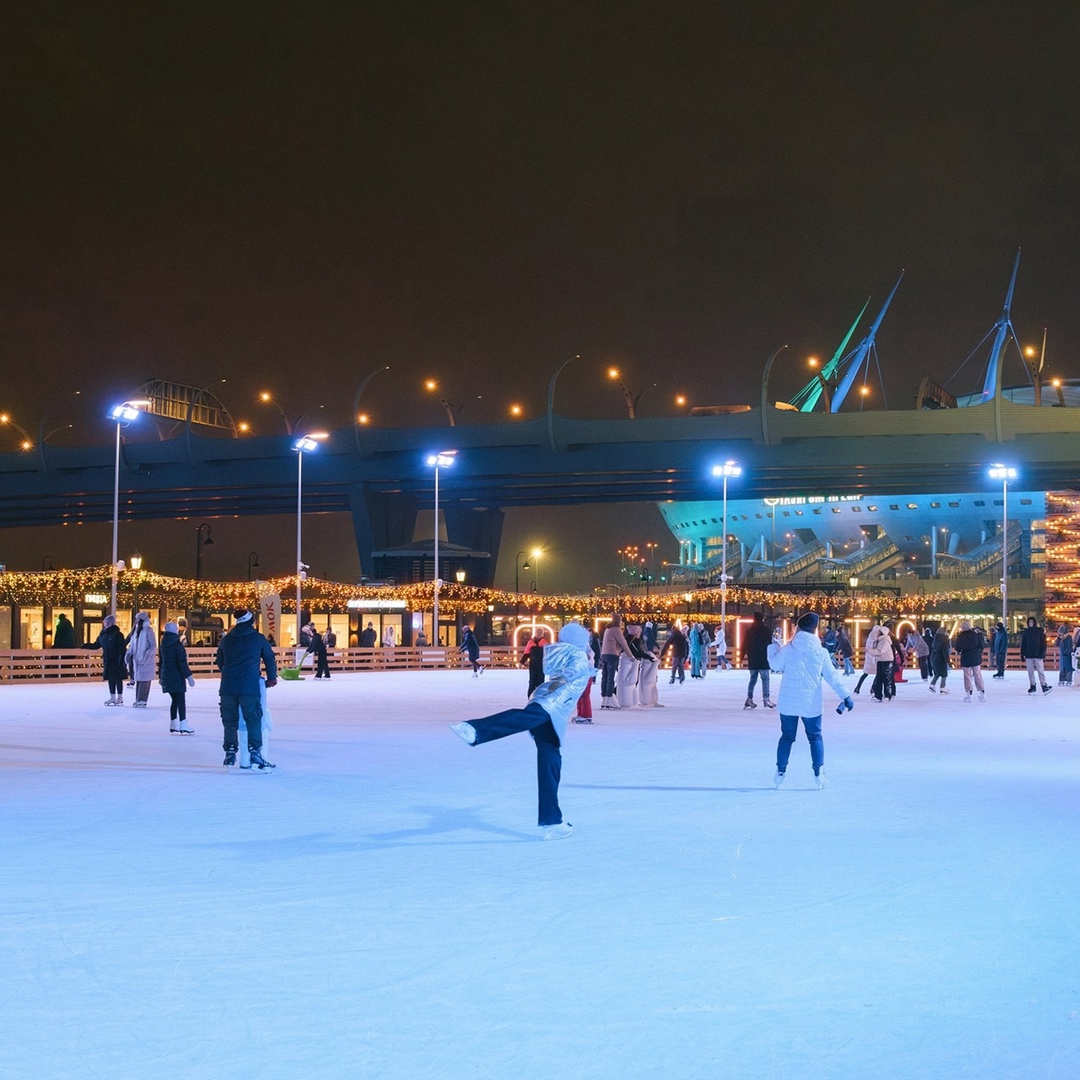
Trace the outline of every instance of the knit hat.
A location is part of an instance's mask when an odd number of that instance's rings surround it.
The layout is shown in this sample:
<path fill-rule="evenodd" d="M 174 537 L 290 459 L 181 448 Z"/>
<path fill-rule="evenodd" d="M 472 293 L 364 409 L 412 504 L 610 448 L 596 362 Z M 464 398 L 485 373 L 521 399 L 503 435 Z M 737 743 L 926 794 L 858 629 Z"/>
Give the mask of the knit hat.
<path fill-rule="evenodd" d="M 116 625 L 116 619 L 115 615 L 109 614 L 104 617 L 103 622 L 103 627 L 106 629 Z"/>
<path fill-rule="evenodd" d="M 178 623 L 171 621 L 165 624 L 164 628 L 164 632 L 178 633 Z"/>
<path fill-rule="evenodd" d="M 253 618 L 252 613 L 245 609 L 236 609 L 233 613 L 234 622 L 238 624 L 249 621 Z"/>
<path fill-rule="evenodd" d="M 797 626 L 799 630 L 815 633 L 819 624 L 819 617 L 816 612 L 811 611 L 804 614 L 798 621 Z"/>

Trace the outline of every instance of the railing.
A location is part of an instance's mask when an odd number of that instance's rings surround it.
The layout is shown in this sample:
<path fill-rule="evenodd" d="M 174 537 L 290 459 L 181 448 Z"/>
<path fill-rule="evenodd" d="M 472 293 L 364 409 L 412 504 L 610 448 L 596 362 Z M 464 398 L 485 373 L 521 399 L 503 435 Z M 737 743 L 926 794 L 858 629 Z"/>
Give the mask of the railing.
<path fill-rule="evenodd" d="M 453 647 L 398 647 L 393 649 L 375 648 L 334 649 L 327 652 L 331 672 L 358 672 L 456 670 L 469 667 L 469 661 Z M 101 680 L 102 676 L 101 657 L 97 650 L 0 650 L 0 684 L 38 680 L 71 681 Z M 517 668 L 521 662 L 521 650 L 512 646 L 480 646 L 479 663 L 489 668 Z M 214 664 L 215 648 L 190 647 L 187 651 L 189 664 L 195 678 L 216 678 L 220 675 Z M 279 668 L 296 665 L 299 649 L 277 648 L 275 652 Z M 1010 669 L 1023 668 L 1018 648 L 1009 648 L 1006 667 Z M 1049 671 L 1058 666 L 1057 647 L 1051 644 L 1047 649 L 1045 665 Z M 735 649 L 728 649 L 728 661 L 736 668 L 741 667 L 743 659 Z M 304 661 L 303 672 L 313 674 L 313 657 L 309 655 Z M 851 659 L 857 671 L 861 669 L 862 649 Z M 984 669 L 993 666 L 987 651 L 983 655 Z M 710 651 L 708 667 L 715 669 L 715 659 Z M 909 662 L 904 669 L 918 666 Z"/>

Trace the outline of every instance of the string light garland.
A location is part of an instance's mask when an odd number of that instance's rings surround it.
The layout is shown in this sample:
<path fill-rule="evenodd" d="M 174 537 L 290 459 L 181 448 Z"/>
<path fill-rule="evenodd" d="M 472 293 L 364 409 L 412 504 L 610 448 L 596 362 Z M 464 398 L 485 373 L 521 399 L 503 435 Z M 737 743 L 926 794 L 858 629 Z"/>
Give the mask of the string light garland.
<path fill-rule="evenodd" d="M 558 611 L 569 617 L 613 612 L 636 617 L 652 616 L 663 621 L 708 613 L 711 618 L 720 602 L 720 587 L 641 595 L 596 596 L 590 595 L 518 593 L 446 581 L 440 591 L 440 610 L 451 615 L 484 615 L 490 607 L 524 611 Z M 140 608 L 205 609 L 215 612 L 254 607 L 262 594 L 277 592 L 281 598 L 282 610 L 295 613 L 296 575 L 255 582 L 216 582 L 163 576 L 146 570 L 126 570 L 120 573 L 118 590 L 121 606 L 132 607 L 136 594 Z M 829 594 L 803 591 L 780 591 L 728 586 L 727 601 L 730 607 L 809 610 L 824 614 L 838 610 L 868 614 L 895 609 L 915 614 L 955 604 L 976 604 L 1001 595 L 997 585 L 894 596 L 871 593 Z M 110 569 L 108 565 L 81 569 L 0 573 L 0 603 L 23 607 L 87 605 L 86 594 L 109 593 Z M 348 600 L 404 599 L 410 610 L 424 610 L 430 603 L 430 583 L 422 582 L 390 586 L 353 585 L 308 577 L 304 583 L 304 606 L 313 611 L 346 612 Z M 1080 496 L 1073 501 L 1070 520 L 1058 527 L 1063 549 L 1071 546 L 1070 562 L 1062 554 L 1055 557 L 1055 588 L 1068 591 L 1071 615 L 1053 616 L 1080 621 Z"/>
<path fill-rule="evenodd" d="M 1067 623 L 1075 627 L 1080 621 L 1080 494 L 1073 492 L 1047 492 L 1046 541 L 1046 620 L 1052 623 Z"/>

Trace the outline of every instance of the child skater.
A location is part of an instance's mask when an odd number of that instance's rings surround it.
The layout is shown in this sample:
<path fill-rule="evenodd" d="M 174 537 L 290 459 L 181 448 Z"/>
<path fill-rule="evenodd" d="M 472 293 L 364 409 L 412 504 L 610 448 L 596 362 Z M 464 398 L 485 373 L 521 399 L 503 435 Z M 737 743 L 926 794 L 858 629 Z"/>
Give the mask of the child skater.
<path fill-rule="evenodd" d="M 783 782 L 801 717 L 811 751 L 812 764 L 818 789 L 823 789 L 828 784 L 823 771 L 824 753 L 821 732 L 822 710 L 822 682 L 827 681 L 842 701 L 839 711 L 853 708 L 853 702 L 827 650 L 822 647 L 817 635 L 819 619 L 816 613 L 808 612 L 799 619 L 796 632 L 789 643 L 783 646 L 774 641 L 768 647 L 768 660 L 770 669 L 783 675 L 777 702 L 781 725 L 781 735 L 778 745 L 774 786 L 779 787 Z"/>
<path fill-rule="evenodd" d="M 572 825 L 564 821 L 558 801 L 558 790 L 561 774 L 561 742 L 565 735 L 566 725 L 592 673 L 588 632 L 580 623 L 570 622 L 560 629 L 557 642 L 543 648 L 544 680 L 535 690 L 524 708 L 507 710 L 487 717 L 451 725 L 451 729 L 469 745 L 477 745 L 528 730 L 535 742 L 537 754 L 538 820 L 542 840 L 562 839 L 572 835 Z"/>

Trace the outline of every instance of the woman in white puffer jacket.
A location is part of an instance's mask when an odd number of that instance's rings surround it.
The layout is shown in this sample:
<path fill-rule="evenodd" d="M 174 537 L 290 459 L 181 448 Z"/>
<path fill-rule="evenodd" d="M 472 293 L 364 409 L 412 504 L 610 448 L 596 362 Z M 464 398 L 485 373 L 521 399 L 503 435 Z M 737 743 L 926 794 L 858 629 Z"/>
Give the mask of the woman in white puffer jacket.
<path fill-rule="evenodd" d="M 821 731 L 822 709 L 822 683 L 826 680 L 848 710 L 853 709 L 853 702 L 827 650 L 823 648 L 817 636 L 818 616 L 811 611 L 800 618 L 797 631 L 791 640 L 783 647 L 775 641 L 768 646 L 769 667 L 782 675 L 778 700 L 781 727 L 774 784 L 778 787 L 782 784 L 801 717 L 811 751 L 812 764 L 818 788 L 825 788 L 827 781 L 823 772 L 824 752 Z"/>

